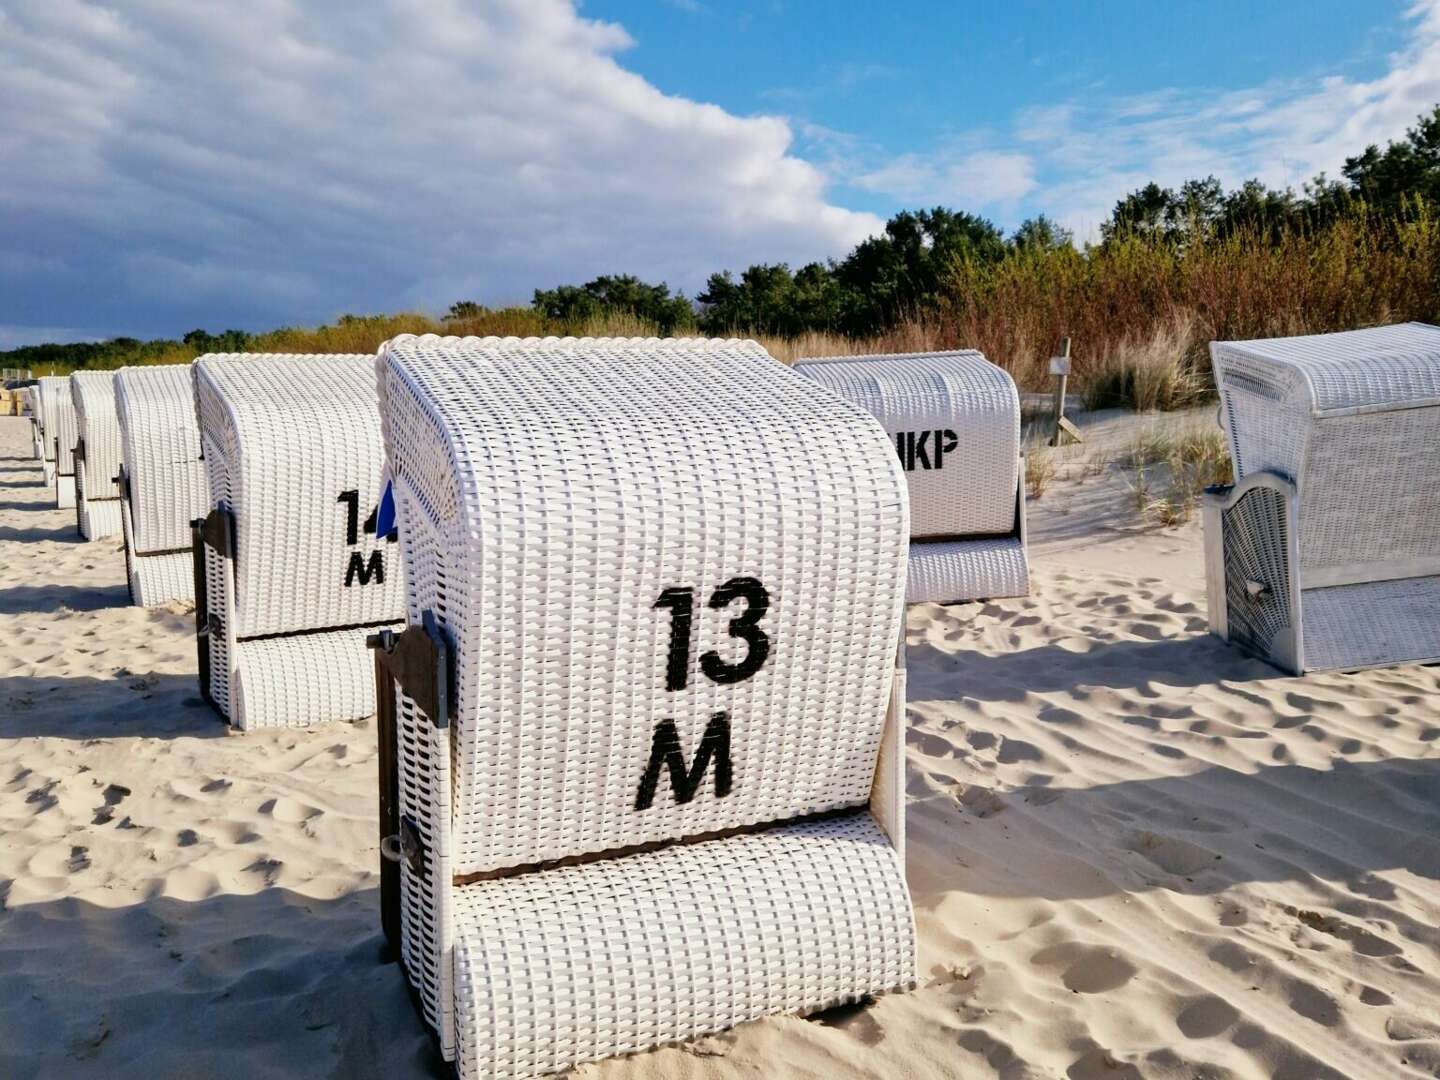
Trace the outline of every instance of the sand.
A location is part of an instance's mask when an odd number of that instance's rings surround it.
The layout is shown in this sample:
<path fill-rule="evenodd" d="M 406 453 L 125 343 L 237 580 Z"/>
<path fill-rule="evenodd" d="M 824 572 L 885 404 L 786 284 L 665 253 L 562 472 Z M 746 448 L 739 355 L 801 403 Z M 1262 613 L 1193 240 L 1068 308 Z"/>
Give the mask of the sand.
<path fill-rule="evenodd" d="M 1198 525 L 1158 531 L 1135 523 L 1119 478 L 1083 475 L 1082 451 L 1031 510 L 1035 590 L 1030 598 L 950 607 L 918 606 L 910 612 L 909 875 L 920 933 L 920 988 L 815 1018 L 770 1018 L 691 1044 L 577 1069 L 582 1077 L 1293 1077 L 1440 1076 L 1440 667 L 1290 679 L 1207 636 Z M 0 418 L 0 1077 L 424 1077 L 444 1074 L 394 966 L 380 963 L 373 724 L 232 736 L 198 698 L 189 611 L 128 608 L 118 541 L 79 542 L 70 512 L 49 510 L 22 420 Z"/>

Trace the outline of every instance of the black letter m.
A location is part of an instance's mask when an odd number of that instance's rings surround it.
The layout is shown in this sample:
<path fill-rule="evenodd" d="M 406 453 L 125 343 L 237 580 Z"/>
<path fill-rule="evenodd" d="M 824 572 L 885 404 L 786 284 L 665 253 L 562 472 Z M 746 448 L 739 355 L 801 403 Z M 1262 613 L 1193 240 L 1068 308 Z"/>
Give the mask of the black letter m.
<path fill-rule="evenodd" d="M 708 723 L 692 765 L 687 771 L 677 728 L 673 720 L 666 719 L 657 724 L 654 733 L 650 758 L 638 790 L 635 805 L 637 811 L 649 809 L 653 805 L 662 767 L 667 768 L 676 804 L 684 804 L 694 800 L 711 760 L 715 762 L 715 797 L 720 798 L 728 795 L 731 789 L 730 731 L 728 716 L 725 712 L 716 712 Z"/>
<path fill-rule="evenodd" d="M 357 581 L 362 586 L 369 584 L 372 578 L 379 584 L 383 584 L 385 579 L 382 554 L 380 550 L 373 550 L 368 563 L 363 562 L 361 551 L 351 551 L 344 583 L 345 587 L 350 587 Z"/>

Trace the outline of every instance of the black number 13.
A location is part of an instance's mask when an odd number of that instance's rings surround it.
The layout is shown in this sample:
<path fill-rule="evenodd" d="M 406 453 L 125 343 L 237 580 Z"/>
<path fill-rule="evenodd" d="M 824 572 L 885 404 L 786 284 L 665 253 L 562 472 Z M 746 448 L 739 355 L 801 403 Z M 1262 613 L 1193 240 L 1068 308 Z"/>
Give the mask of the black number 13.
<path fill-rule="evenodd" d="M 758 624 L 768 611 L 770 600 L 768 592 L 759 580 L 751 577 L 734 577 L 715 590 L 708 601 L 708 608 L 722 611 L 738 600 L 745 603 L 744 611 L 729 620 L 728 635 L 746 642 L 746 653 L 738 663 L 729 663 L 712 649 L 700 656 L 700 671 L 717 685 L 737 683 L 752 677 L 762 668 L 768 657 L 771 641 Z M 694 603 L 694 589 L 686 587 L 672 587 L 664 590 L 652 607 L 671 610 L 671 631 L 667 658 L 666 687 L 669 692 L 684 689 L 688 682 Z"/>

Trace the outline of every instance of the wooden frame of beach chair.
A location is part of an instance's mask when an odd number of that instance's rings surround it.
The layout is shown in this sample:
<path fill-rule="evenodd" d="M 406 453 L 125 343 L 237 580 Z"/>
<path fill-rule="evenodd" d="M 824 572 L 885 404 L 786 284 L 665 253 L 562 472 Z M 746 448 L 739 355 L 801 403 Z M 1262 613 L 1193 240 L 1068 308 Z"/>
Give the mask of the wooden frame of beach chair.
<path fill-rule="evenodd" d="M 1207 490 L 1204 500 L 1207 587 L 1212 632 L 1292 673 L 1365 668 L 1440 659 L 1440 450 L 1440 328 L 1409 324 L 1322 335 L 1210 344 L 1236 483 Z"/>
<path fill-rule="evenodd" d="M 689 340 L 471 341 L 402 337 L 385 344 L 378 359 L 382 416 L 405 567 L 409 629 L 378 636 L 383 851 L 399 862 L 382 875 L 384 919 L 426 1021 L 461 1077 L 532 1076 L 725 1028 L 770 1012 L 810 1012 L 914 983 L 915 929 L 902 869 L 904 673 L 898 659 L 908 527 L 904 482 L 882 430 L 860 410 L 808 388 L 751 342 Z"/>
<path fill-rule="evenodd" d="M 78 371 L 70 376 L 70 389 L 74 405 L 77 436 L 73 453 L 75 474 L 77 532 L 86 540 L 98 540 L 119 534 L 122 530 L 120 489 L 118 479 L 121 460 L 119 426 L 115 404 L 114 371 Z"/>
<path fill-rule="evenodd" d="M 890 436 L 906 474 L 911 506 L 911 544 L 906 602 L 949 603 L 1026 595 L 1029 591 L 1023 458 L 1020 448 L 1020 403 L 1011 376 L 975 350 L 953 351 L 796 360 L 795 371 L 874 415 Z"/>
<path fill-rule="evenodd" d="M 214 354 L 200 357 L 191 368 L 208 489 L 207 514 L 191 524 L 201 692 L 236 728 L 287 727 L 364 717 L 374 711 L 373 672 L 365 636 L 404 618 L 404 600 L 398 546 L 374 534 L 374 512 L 384 463 L 372 355 L 316 355 Z"/>
<path fill-rule="evenodd" d="M 115 374 L 115 391 L 122 459 L 119 477 L 126 570 L 131 602 L 145 608 L 194 599 L 192 521 L 206 515 L 209 492 L 201 451 L 192 380 L 189 364 L 124 367 Z"/>
<path fill-rule="evenodd" d="M 76 496 L 74 448 L 79 435 L 69 376 L 41 376 L 40 383 L 44 411 L 45 433 L 51 464 L 47 472 L 47 484 L 53 488 L 55 508 L 68 509 L 75 506 Z"/>

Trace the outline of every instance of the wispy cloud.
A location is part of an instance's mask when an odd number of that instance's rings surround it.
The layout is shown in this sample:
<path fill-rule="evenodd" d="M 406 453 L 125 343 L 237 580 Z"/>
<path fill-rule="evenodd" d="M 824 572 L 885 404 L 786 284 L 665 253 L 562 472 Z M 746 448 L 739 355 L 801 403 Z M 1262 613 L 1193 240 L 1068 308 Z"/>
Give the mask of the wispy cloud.
<path fill-rule="evenodd" d="M 1309 81 L 1267 82 L 1239 89 L 1200 91 L 1161 89 L 1147 94 L 1108 98 L 1096 93 L 1018 112 L 1005 130 L 948 138 L 928 151 L 852 166 L 848 180 L 863 189 L 910 203 L 940 201 L 990 212 L 1011 223 L 1035 211 L 1050 213 L 1082 237 L 1092 236 L 1120 196 L 1151 180 L 1170 185 L 1213 174 L 1232 187 L 1254 176 L 1273 186 L 1298 186 L 1322 171 L 1334 176 L 1346 158 L 1368 145 L 1400 137 L 1416 116 L 1440 101 L 1440 0 L 1424 0 L 1407 10 L 1410 30 L 1406 46 L 1389 57 L 1386 74 L 1367 82 L 1337 75 Z"/>

